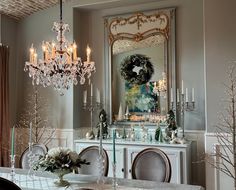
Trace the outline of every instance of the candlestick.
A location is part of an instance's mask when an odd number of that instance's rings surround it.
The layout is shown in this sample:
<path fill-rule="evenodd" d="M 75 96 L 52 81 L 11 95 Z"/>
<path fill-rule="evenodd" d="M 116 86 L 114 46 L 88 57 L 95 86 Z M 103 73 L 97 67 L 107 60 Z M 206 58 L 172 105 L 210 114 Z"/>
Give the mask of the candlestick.
<path fill-rule="evenodd" d="M 192 102 L 196 101 L 195 100 L 194 95 L 194 88 L 192 88 Z"/>
<path fill-rule="evenodd" d="M 173 89 L 171 87 L 171 102 L 173 102 Z"/>
<path fill-rule="evenodd" d="M 15 126 L 13 126 L 11 136 L 11 152 L 12 158 L 14 155 L 14 147 L 15 133 Z"/>
<path fill-rule="evenodd" d="M 86 104 L 87 102 L 87 90 L 85 90 L 83 94 L 83 103 Z"/>
<path fill-rule="evenodd" d="M 14 184 L 15 182 L 15 155 L 10 155 L 11 170 L 10 177 L 11 175 L 11 180 Z"/>
<path fill-rule="evenodd" d="M 91 82 L 91 98 L 93 95 L 93 84 Z"/>
<path fill-rule="evenodd" d="M 186 102 L 188 102 L 188 88 L 186 88 L 186 92 L 185 97 L 186 95 L 185 99 L 186 97 Z"/>
<path fill-rule="evenodd" d="M 116 153 L 115 150 L 116 152 L 115 147 L 115 143 L 116 135 L 116 131 L 114 128 L 113 133 L 113 137 L 112 135 L 113 139 L 113 164 L 116 164 Z"/>
<path fill-rule="evenodd" d="M 177 89 L 177 102 L 178 104 L 180 100 L 179 89 Z"/>

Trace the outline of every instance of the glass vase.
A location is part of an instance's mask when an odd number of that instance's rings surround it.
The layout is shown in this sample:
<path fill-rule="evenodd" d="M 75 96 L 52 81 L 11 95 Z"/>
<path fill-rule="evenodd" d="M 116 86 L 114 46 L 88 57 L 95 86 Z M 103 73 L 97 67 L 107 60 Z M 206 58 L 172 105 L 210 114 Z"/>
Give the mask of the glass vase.
<path fill-rule="evenodd" d="M 55 185 L 59 187 L 68 187 L 70 184 L 68 181 L 63 179 L 64 175 L 69 174 L 67 173 L 71 173 L 71 171 L 69 170 L 60 170 L 62 171 L 58 171 L 53 174 L 57 175 L 58 179 L 54 182 Z"/>

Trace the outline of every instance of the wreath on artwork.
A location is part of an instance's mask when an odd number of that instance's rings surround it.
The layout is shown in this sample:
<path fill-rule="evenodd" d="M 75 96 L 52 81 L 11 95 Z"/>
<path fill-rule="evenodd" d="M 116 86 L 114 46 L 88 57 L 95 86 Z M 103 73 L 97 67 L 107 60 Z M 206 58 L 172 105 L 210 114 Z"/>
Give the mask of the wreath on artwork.
<path fill-rule="evenodd" d="M 132 55 L 125 57 L 121 64 L 121 75 L 126 81 L 130 83 L 139 85 L 146 84 L 151 78 L 154 72 L 154 69 L 152 63 L 150 62 L 150 58 L 144 55 L 139 54 L 135 54 L 133 55 Z M 141 67 L 139 71 L 137 72 L 134 71 L 135 66 L 136 67 Z"/>

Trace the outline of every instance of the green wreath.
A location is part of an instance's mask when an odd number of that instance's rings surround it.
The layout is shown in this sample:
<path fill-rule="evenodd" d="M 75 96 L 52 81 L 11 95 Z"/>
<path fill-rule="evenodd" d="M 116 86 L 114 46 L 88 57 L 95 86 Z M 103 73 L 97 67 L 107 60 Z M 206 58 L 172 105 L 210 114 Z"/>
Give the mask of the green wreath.
<path fill-rule="evenodd" d="M 139 54 L 136 54 L 132 55 L 125 57 L 121 64 L 121 70 L 120 68 L 121 75 L 124 79 L 130 83 L 139 85 L 146 84 L 151 78 L 154 71 L 152 63 L 150 62 L 150 58 L 144 55 Z M 138 73 L 132 70 L 136 67 L 141 67 L 141 68 L 138 72 Z"/>

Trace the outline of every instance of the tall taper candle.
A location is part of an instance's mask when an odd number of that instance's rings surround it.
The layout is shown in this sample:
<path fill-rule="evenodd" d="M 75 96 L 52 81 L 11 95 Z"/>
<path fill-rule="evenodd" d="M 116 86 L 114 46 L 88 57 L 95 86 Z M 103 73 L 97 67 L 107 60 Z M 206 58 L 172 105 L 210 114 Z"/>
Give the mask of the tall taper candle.
<path fill-rule="evenodd" d="M 93 84 L 91 82 L 91 96 L 93 96 Z"/>
<path fill-rule="evenodd" d="M 83 103 L 86 104 L 87 102 L 87 90 L 85 90 L 83 94 Z"/>
<path fill-rule="evenodd" d="M 29 143 L 31 147 L 32 141 L 32 122 L 30 122 L 29 135 Z"/>
<path fill-rule="evenodd" d="M 115 146 L 116 132 L 114 128 L 113 133 L 113 162 L 115 165 L 116 161 L 116 151 L 115 153 L 116 149 L 115 151 Z"/>
<path fill-rule="evenodd" d="M 13 126 L 11 134 L 11 155 L 14 156 L 14 148 L 15 134 L 15 126 Z"/>
<path fill-rule="evenodd" d="M 171 87 L 171 102 L 173 102 L 173 89 Z"/>
<path fill-rule="evenodd" d="M 100 92 L 98 88 L 97 88 L 96 101 L 98 103 L 100 103 Z"/>
<path fill-rule="evenodd" d="M 195 100 L 194 95 L 194 88 L 192 88 L 192 102 L 196 101 Z"/>
<path fill-rule="evenodd" d="M 185 97 L 186 102 L 188 102 L 188 88 L 186 88 L 186 92 Z"/>
<path fill-rule="evenodd" d="M 181 93 L 184 94 L 184 90 L 183 79 L 182 82 L 181 86 L 182 90 Z"/>
<path fill-rule="evenodd" d="M 179 93 L 179 89 L 177 89 L 177 102 L 181 101 L 180 100 Z"/>
<path fill-rule="evenodd" d="M 100 132 L 100 138 L 99 151 L 99 155 L 102 155 L 102 136 L 103 138 L 102 131 L 102 125 L 103 125 L 101 121 L 100 126 L 100 130 L 99 128 Z"/>

